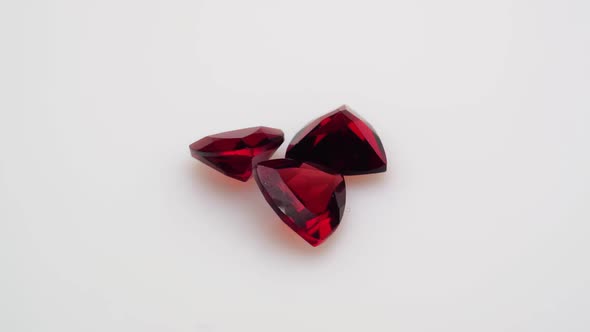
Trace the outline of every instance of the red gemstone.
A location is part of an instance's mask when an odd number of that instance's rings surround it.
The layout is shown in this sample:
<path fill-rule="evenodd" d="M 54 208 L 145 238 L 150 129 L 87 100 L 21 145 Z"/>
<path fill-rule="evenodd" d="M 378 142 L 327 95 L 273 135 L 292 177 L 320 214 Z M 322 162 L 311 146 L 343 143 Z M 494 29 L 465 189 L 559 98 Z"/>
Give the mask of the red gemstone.
<path fill-rule="evenodd" d="M 254 127 L 221 133 L 203 138 L 190 145 L 191 156 L 226 175 L 241 181 L 246 181 L 252 176 L 252 167 L 261 161 L 269 159 L 284 140 L 284 135 L 281 130 L 267 127 Z"/>
<path fill-rule="evenodd" d="M 293 159 L 319 164 L 344 175 L 354 175 L 385 172 L 387 163 L 386 156 L 381 140 L 372 127 L 358 116 L 346 105 L 313 121 L 298 133 L 291 142 L 287 150 L 286 157 Z"/>
<path fill-rule="evenodd" d="M 262 162 L 255 167 L 255 179 L 266 200 L 285 223 L 312 246 L 317 246 L 332 234 L 339 224 L 343 214 L 345 205 L 345 183 L 342 175 L 328 173 L 312 165 L 299 161 L 287 159 L 276 159 Z"/>

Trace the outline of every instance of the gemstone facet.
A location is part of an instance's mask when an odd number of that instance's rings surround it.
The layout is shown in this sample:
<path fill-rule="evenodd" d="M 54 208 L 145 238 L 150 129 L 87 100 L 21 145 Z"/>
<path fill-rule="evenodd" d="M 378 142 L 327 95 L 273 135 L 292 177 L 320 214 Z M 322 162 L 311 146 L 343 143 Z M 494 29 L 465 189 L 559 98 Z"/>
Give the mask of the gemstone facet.
<path fill-rule="evenodd" d="M 283 221 L 288 226 L 312 246 L 317 246 L 333 233 L 339 224 L 343 215 L 346 199 L 344 178 L 339 174 L 329 173 L 310 164 L 290 159 L 276 159 L 262 162 L 255 166 L 255 179 L 266 200 Z"/>
<path fill-rule="evenodd" d="M 225 132 L 205 137 L 197 141 L 190 145 L 191 155 L 196 159 L 201 161 L 207 165 L 226 175 L 241 181 L 246 181 L 251 177 L 253 166 L 262 161 L 269 159 L 284 140 L 284 135 L 281 130 L 267 127 L 254 127 L 238 130 Z"/>
<path fill-rule="evenodd" d="M 289 145 L 286 155 L 287 158 L 318 164 L 326 167 L 344 175 L 354 175 L 385 172 L 387 164 L 386 154 L 380 139 L 371 126 L 352 111 L 348 106 L 345 105 L 313 121 L 297 133 Z"/>

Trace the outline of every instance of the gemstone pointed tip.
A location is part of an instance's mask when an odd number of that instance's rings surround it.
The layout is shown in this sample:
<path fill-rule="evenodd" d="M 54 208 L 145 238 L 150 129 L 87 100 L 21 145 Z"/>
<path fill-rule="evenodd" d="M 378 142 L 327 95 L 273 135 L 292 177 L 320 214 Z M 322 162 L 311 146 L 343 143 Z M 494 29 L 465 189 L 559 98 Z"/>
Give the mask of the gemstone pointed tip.
<path fill-rule="evenodd" d="M 351 107 L 347 104 L 342 104 L 341 106 L 336 109 L 336 111 L 350 111 L 348 112 L 352 111 Z"/>

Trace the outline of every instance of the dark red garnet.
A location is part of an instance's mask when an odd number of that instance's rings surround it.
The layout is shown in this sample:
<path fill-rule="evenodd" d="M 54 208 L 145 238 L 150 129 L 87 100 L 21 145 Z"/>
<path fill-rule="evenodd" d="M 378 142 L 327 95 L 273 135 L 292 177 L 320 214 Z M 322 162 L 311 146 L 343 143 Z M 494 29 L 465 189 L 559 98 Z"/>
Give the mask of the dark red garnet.
<path fill-rule="evenodd" d="M 255 179 L 266 200 L 285 223 L 312 246 L 317 246 L 333 233 L 339 224 L 343 214 L 345 205 L 345 183 L 342 175 L 328 173 L 312 165 L 299 161 L 287 159 L 276 159 L 262 162 L 255 167 Z"/>
<path fill-rule="evenodd" d="M 296 135 L 289 145 L 286 155 L 287 158 L 318 164 L 326 167 L 344 175 L 354 175 L 385 172 L 387 164 L 386 155 L 379 137 L 371 126 L 354 113 L 348 106 L 344 105 L 334 111 L 319 118 L 310 123 Z"/>
<path fill-rule="evenodd" d="M 254 127 L 238 130 L 225 132 L 205 137 L 190 145 L 191 156 L 226 175 L 241 181 L 246 181 L 252 176 L 252 169 L 258 162 L 269 159 L 284 140 L 284 135 L 281 130 L 267 127 Z"/>

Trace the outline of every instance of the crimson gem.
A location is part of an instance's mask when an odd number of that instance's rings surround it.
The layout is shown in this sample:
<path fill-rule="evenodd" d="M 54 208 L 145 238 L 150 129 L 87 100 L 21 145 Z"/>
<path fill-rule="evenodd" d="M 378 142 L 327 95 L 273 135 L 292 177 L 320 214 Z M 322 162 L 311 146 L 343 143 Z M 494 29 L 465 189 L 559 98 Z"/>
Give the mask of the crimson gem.
<path fill-rule="evenodd" d="M 255 179 L 266 200 L 285 223 L 312 246 L 317 246 L 333 233 L 339 224 L 343 214 L 345 205 L 345 183 L 342 175 L 329 173 L 310 164 L 290 159 L 275 159 L 261 162 L 255 166 Z"/>
<path fill-rule="evenodd" d="M 246 181 L 252 176 L 252 167 L 261 161 L 269 159 L 285 139 L 282 130 L 265 127 L 253 127 L 239 130 L 225 132 L 205 137 L 197 141 L 190 145 L 191 156 L 226 175 L 241 181 Z"/>
<path fill-rule="evenodd" d="M 352 111 L 348 106 L 344 105 L 334 111 L 314 120 L 299 132 L 290 143 L 286 154 L 287 158 L 318 164 L 326 167 L 344 175 L 354 175 L 385 172 L 387 164 L 386 154 L 380 139 L 372 127 Z"/>

